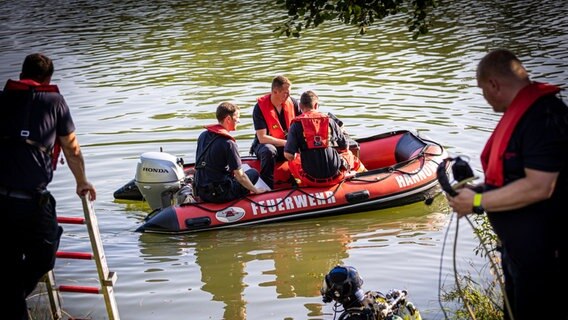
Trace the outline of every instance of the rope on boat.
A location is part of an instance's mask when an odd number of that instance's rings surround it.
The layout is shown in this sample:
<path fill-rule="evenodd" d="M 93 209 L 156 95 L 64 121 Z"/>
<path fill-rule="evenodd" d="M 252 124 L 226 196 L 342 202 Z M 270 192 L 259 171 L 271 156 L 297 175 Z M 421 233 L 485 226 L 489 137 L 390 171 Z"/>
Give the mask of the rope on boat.
<path fill-rule="evenodd" d="M 263 204 L 256 201 L 245 195 L 244 199 L 260 207 L 269 208 L 278 206 L 281 204 L 296 191 L 316 200 L 328 200 L 335 196 L 335 195 L 344 182 L 349 181 L 353 181 L 369 183 L 374 183 L 382 181 L 388 178 L 395 172 L 408 175 L 416 175 L 421 171 L 426 163 L 426 156 L 437 156 L 442 155 L 443 147 L 438 143 L 434 141 L 426 139 L 422 140 L 432 143 L 426 145 L 417 155 L 407 160 L 401 162 L 389 167 L 372 170 L 355 174 L 354 176 L 348 178 L 344 178 L 341 182 L 337 184 L 333 191 L 328 197 L 322 198 L 309 193 L 298 187 L 294 187 L 279 201 L 274 204 Z M 210 209 L 197 203 L 190 204 L 208 212 L 215 212 L 227 209 L 243 199 L 243 198 L 240 198 L 228 203 L 224 208 Z M 416 160 L 421 161 L 420 168 L 412 172 L 408 172 L 398 169 Z M 378 174 L 383 172 L 388 173 L 384 177 L 372 179 L 364 179 L 363 176 Z M 440 151 L 439 153 L 426 152 L 426 149 L 432 144 L 438 146 Z M 433 160 L 429 160 L 436 164 L 438 163 Z"/>
<path fill-rule="evenodd" d="M 274 204 L 269 205 L 260 203 L 252 199 L 248 196 L 241 198 L 235 200 L 229 203 L 228 205 L 221 209 L 211 209 L 201 205 L 198 203 L 192 203 L 191 205 L 195 206 L 203 210 L 211 212 L 215 212 L 224 210 L 232 206 L 243 199 L 247 200 L 252 203 L 260 207 L 269 208 L 278 206 L 285 201 L 285 199 L 289 197 L 296 191 L 304 194 L 309 197 L 313 198 L 313 199 L 322 201 L 331 199 L 337 192 L 341 186 L 346 180 L 344 179 L 337 185 L 331 194 L 327 197 L 321 198 L 306 192 L 300 188 L 295 187 L 290 190 L 282 199 Z"/>

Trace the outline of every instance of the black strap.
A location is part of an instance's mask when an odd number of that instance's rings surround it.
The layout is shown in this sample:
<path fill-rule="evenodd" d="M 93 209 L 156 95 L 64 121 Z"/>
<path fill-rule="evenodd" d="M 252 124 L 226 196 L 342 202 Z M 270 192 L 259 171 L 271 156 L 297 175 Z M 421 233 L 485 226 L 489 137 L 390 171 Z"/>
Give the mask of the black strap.
<path fill-rule="evenodd" d="M 220 137 L 220 135 L 215 134 L 215 136 L 209 142 L 205 147 L 200 157 L 196 160 L 194 168 L 196 171 L 202 169 L 211 170 L 215 170 L 215 169 L 207 167 L 205 162 L 201 163 L 205 156 L 207 154 L 206 153 L 212 144 L 216 139 Z M 195 191 L 197 191 L 198 181 L 197 177 L 197 173 L 195 173 L 193 177 L 193 184 Z"/>
<path fill-rule="evenodd" d="M 206 153 L 212 144 L 216 139 L 220 137 L 220 135 L 215 134 L 215 136 L 211 140 L 205 147 L 202 153 L 200 158 L 196 160 L 195 167 L 196 170 L 201 169 L 207 169 L 206 167 L 206 163 L 201 164 L 203 158 L 205 157 Z"/>
<path fill-rule="evenodd" d="M 30 118 L 32 106 L 34 98 L 35 89 L 31 86 L 28 92 L 28 97 L 27 102 L 24 109 L 25 112 L 24 115 L 25 116 L 24 121 L 22 128 L 20 132 L 20 137 L 26 137 L 26 138 L 22 140 L 28 140 L 27 137 L 29 137 Z M 24 135 L 24 132 L 27 132 L 27 135 Z"/>

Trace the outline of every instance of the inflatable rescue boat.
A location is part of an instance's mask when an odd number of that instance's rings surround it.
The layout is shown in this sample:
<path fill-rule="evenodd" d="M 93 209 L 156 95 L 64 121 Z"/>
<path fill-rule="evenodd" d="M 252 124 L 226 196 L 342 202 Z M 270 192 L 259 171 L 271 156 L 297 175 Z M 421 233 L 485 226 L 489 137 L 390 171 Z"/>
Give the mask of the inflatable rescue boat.
<path fill-rule="evenodd" d="M 203 202 L 191 195 L 191 184 L 194 164 L 184 164 L 183 160 L 162 152 L 148 152 L 141 155 L 137 167 L 135 178 L 116 191 L 113 196 L 117 199 L 136 200 L 146 200 L 153 211 L 146 218 L 137 231 L 142 232 L 169 233 L 184 233 L 296 219 L 374 210 L 431 200 L 440 190 L 436 174 L 437 167 L 448 155 L 446 151 L 440 144 L 408 131 L 403 130 L 379 134 L 351 141 L 350 148 L 360 159 L 368 171 L 349 176 L 336 185 L 329 187 L 299 187 L 294 184 L 288 169 L 287 161 L 277 164 L 274 175 L 275 189 L 261 194 L 251 194 L 243 198 L 221 204 Z M 259 162 L 255 156 L 242 156 L 242 162 L 259 170 Z"/>

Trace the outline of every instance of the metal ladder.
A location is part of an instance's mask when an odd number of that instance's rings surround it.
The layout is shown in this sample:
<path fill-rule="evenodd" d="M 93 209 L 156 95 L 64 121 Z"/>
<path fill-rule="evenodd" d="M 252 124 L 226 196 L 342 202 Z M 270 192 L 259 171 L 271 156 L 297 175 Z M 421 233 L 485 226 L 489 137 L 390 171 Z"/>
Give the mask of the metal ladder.
<path fill-rule="evenodd" d="M 49 271 L 45 277 L 45 282 L 50 304 L 53 319 L 62 319 L 61 302 L 58 292 L 74 292 L 78 293 L 103 294 L 109 320 L 120 320 L 116 301 L 114 295 L 113 285 L 117 278 L 116 273 L 109 271 L 100 236 L 97 219 L 91 202 L 88 200 L 89 194 L 81 197 L 84 214 L 84 218 L 68 217 L 58 217 L 58 222 L 64 224 L 86 224 L 93 253 L 57 251 L 57 258 L 89 260 L 95 260 L 99 278 L 100 287 L 81 286 L 69 285 L 56 285 L 55 280 L 55 276 L 53 270 Z"/>

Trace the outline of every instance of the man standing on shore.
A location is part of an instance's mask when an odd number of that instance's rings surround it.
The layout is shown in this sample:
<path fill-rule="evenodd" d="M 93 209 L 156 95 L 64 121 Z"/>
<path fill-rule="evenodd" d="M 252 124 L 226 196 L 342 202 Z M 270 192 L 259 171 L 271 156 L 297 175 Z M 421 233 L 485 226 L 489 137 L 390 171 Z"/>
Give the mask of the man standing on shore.
<path fill-rule="evenodd" d="M 504 113 L 480 156 L 485 174 L 485 182 L 479 186 L 459 189 L 456 197 L 448 196 L 449 204 L 461 217 L 473 212 L 480 213 L 486 212 L 493 229 L 500 241 L 503 274 L 505 279 L 505 319 L 524 320 L 541 318 L 546 314 L 555 319 L 568 319 L 568 309 L 563 305 L 568 300 L 567 245 L 566 228 L 564 222 L 566 218 L 566 198 L 568 194 L 568 107 L 556 95 L 561 89 L 553 85 L 531 81 L 526 70 L 519 59 L 510 50 L 498 49 L 487 54 L 480 62 L 477 69 L 477 81 L 485 98 L 495 112 Z M 544 298 L 547 309 L 537 302 Z M 509 304 L 512 314 L 507 310 Z"/>
<path fill-rule="evenodd" d="M 75 127 L 69 109 L 57 86 L 50 84 L 54 68 L 52 60 L 43 54 L 29 54 L 25 59 L 19 81 L 8 80 L 0 97 L 0 148 L 4 151 L 0 159 L 0 213 L 7 230 L 0 232 L 4 249 L 5 287 L 4 285 L 5 308 L 2 312 L 7 319 L 28 320 L 28 313 L 26 299 L 46 273 L 53 269 L 62 231 L 57 221 L 55 200 L 46 188 L 52 179 L 59 152 L 61 149 L 76 180 L 76 192 L 80 197 L 89 193 L 91 202 L 97 198 L 94 186 L 87 180 L 84 161 L 75 132 Z"/>

